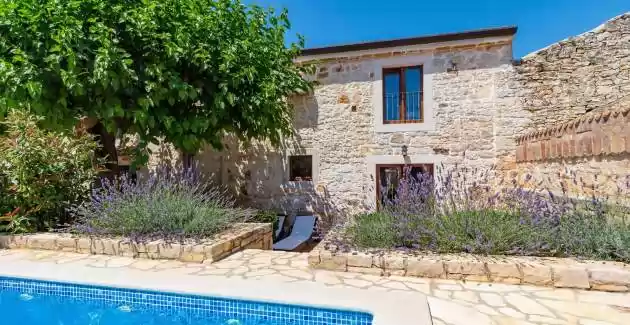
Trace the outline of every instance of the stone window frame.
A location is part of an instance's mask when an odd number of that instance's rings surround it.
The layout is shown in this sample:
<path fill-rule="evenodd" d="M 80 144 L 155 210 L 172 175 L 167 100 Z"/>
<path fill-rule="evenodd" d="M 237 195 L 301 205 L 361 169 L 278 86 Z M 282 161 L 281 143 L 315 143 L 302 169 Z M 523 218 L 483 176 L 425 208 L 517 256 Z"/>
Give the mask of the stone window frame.
<path fill-rule="evenodd" d="M 414 66 L 408 66 L 391 68 L 391 67 L 383 69 L 383 78 L 388 74 L 397 74 L 399 79 L 398 78 L 399 119 L 385 120 L 386 110 L 387 106 L 383 103 L 383 124 L 390 124 L 415 123 L 424 123 L 423 94 L 423 90 L 424 86 L 422 81 L 424 74 L 424 65 L 416 65 Z M 419 98 L 419 119 L 407 119 L 406 114 L 408 112 L 409 106 L 408 92 L 406 91 L 407 78 L 406 73 L 407 69 L 415 69 L 419 70 L 420 83 L 419 84 L 420 88 L 418 94 Z M 389 94 L 385 92 L 387 87 L 385 82 L 382 82 L 383 88 L 383 97 Z"/>
<path fill-rule="evenodd" d="M 384 133 L 414 131 L 430 131 L 435 130 L 435 124 L 433 93 L 433 77 L 434 69 L 432 65 L 432 57 L 427 55 L 412 55 L 382 59 L 374 61 L 373 68 L 374 79 L 372 92 L 373 120 L 376 133 Z M 384 123 L 384 99 L 383 95 L 384 88 L 383 71 L 392 68 L 398 68 L 413 67 L 416 66 L 423 66 L 423 77 L 422 81 L 423 93 L 423 101 L 422 105 L 423 115 L 423 121 L 419 123 Z"/>
<path fill-rule="evenodd" d="M 319 173 L 319 154 L 318 150 L 310 148 L 304 149 L 295 149 L 286 151 L 284 157 L 284 179 L 285 183 L 290 184 L 314 184 L 318 181 Z M 311 180 L 295 181 L 291 181 L 290 168 L 290 156 L 303 156 L 305 155 L 310 155 L 312 158 L 312 175 Z"/>
<path fill-rule="evenodd" d="M 312 155 L 308 155 L 291 155 L 288 157 L 289 181 L 298 181 L 297 178 L 303 178 L 299 181 L 312 181 L 313 173 L 313 166 Z M 302 169 L 305 169 L 307 175 L 295 175 L 295 173 L 301 174 Z M 296 167 L 305 167 L 303 168 L 296 168 L 294 169 L 294 163 L 299 166 L 295 166 Z M 299 161 L 303 159 L 305 161 Z"/>

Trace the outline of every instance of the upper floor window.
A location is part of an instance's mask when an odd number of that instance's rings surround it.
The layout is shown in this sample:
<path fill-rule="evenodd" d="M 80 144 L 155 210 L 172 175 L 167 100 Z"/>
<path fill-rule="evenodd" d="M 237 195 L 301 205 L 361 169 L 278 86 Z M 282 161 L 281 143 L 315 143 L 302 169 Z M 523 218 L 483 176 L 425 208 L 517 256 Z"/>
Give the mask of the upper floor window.
<path fill-rule="evenodd" d="M 393 68 L 389 68 L 383 69 L 383 124 L 412 123 L 420 123 L 424 121 L 423 110 L 423 66 L 409 66 L 411 67 Z"/>

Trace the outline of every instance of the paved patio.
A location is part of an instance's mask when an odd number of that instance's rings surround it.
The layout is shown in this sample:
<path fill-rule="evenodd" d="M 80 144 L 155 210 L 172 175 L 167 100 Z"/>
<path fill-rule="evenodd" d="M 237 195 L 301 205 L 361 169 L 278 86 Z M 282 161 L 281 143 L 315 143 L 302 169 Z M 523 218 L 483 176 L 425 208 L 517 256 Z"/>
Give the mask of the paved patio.
<path fill-rule="evenodd" d="M 150 272 L 166 272 L 173 275 L 184 274 L 206 277 L 222 277 L 285 282 L 313 282 L 332 287 L 352 287 L 375 291 L 417 291 L 427 294 L 434 325 L 462 325 L 479 324 L 517 325 L 538 324 L 574 324 L 585 325 L 630 324 L 630 293 L 612 293 L 499 284 L 474 283 L 449 280 L 424 279 L 393 276 L 389 277 L 308 269 L 306 254 L 255 250 L 249 250 L 235 254 L 217 263 L 211 264 L 186 263 L 166 260 L 148 260 L 109 256 L 46 251 L 20 250 L 0 250 L 0 266 L 15 260 L 23 260 L 101 268 L 128 268 Z"/>

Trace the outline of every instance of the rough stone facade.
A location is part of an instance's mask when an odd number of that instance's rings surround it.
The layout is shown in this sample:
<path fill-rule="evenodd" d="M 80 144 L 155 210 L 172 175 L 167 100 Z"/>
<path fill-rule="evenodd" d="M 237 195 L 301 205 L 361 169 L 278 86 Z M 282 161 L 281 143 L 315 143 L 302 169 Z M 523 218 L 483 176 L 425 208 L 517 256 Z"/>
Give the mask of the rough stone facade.
<path fill-rule="evenodd" d="M 494 38 L 342 53 L 325 57 L 303 58 L 318 63 L 315 77 L 319 84 L 312 94 L 294 97 L 296 137 L 287 140 L 282 148 L 271 148 L 263 144 L 255 144 L 248 147 L 231 141 L 224 152 L 204 151 L 197 157 L 202 167 L 217 183 L 226 185 L 256 206 L 281 209 L 288 213 L 314 212 L 324 216 L 344 216 L 374 208 L 376 199 L 376 164 L 428 163 L 488 168 L 495 165 L 503 172 L 527 169 L 531 166 L 516 163 L 517 138 L 530 132 L 572 120 L 588 112 L 621 105 L 630 94 L 630 13 L 615 18 L 591 32 L 557 43 L 527 56 L 522 60 L 513 60 L 511 37 Z M 430 122 L 418 129 L 408 128 L 402 131 L 384 130 L 382 124 L 382 68 L 397 66 L 423 65 L 425 105 Z M 296 153 L 313 155 L 313 181 L 289 182 L 287 156 Z M 621 168 L 627 166 L 627 162 L 588 162 L 596 172 L 603 166 Z M 402 155 L 403 145 L 409 149 L 406 157 Z M 573 162 L 556 162 L 562 166 Z"/>
<path fill-rule="evenodd" d="M 544 184 L 538 185 L 557 193 L 566 193 L 571 196 L 589 196 L 593 194 L 607 196 L 617 199 L 627 199 L 630 194 L 629 178 L 630 170 L 630 132 L 628 112 L 630 108 L 630 14 L 626 13 L 611 20 L 591 31 L 568 39 L 526 56 L 520 65 L 515 67 L 515 80 L 522 85 L 521 104 L 523 109 L 531 113 L 530 130 L 518 138 L 516 174 L 521 181 L 528 175 Z"/>

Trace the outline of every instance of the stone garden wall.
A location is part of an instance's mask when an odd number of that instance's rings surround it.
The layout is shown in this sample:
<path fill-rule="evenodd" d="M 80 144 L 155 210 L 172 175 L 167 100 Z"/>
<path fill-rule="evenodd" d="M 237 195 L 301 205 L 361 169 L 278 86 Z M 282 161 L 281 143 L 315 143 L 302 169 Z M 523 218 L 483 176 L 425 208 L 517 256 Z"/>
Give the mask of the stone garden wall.
<path fill-rule="evenodd" d="M 188 262 L 213 262 L 224 258 L 236 252 L 246 249 L 259 249 L 270 250 L 272 246 L 272 224 L 252 224 L 238 224 L 232 229 L 218 235 L 214 238 L 197 242 L 181 243 L 174 242 L 170 243 L 161 240 L 144 243 L 134 243 L 121 238 L 107 238 L 80 236 L 60 233 L 42 233 L 22 235 L 0 235 L 0 248 L 49 250 L 106 255 L 123 256 L 137 258 L 162 259 L 170 259 Z"/>
<path fill-rule="evenodd" d="M 626 13 L 610 20 L 589 32 L 558 42 L 524 57 L 519 65 L 515 66 L 514 80 L 522 90 L 521 107 L 532 114 L 530 128 L 537 130 L 549 128 L 575 119 L 590 111 L 615 109 L 620 101 L 628 101 L 630 94 L 630 13 Z"/>
<path fill-rule="evenodd" d="M 626 198 L 630 192 L 630 184 L 627 177 L 630 173 L 630 132 L 628 112 L 630 108 L 630 12 L 612 19 L 591 31 L 554 44 L 524 57 L 520 65 L 515 66 L 514 80 L 522 87 L 521 101 L 523 108 L 531 113 L 531 121 L 527 132 L 517 134 L 516 165 L 512 165 L 510 177 L 515 178 L 527 185 L 523 180 L 530 177 L 538 183 L 536 187 L 547 188 L 553 192 L 573 196 L 584 196 L 597 195 Z"/>
<path fill-rule="evenodd" d="M 529 133 L 519 138 L 516 155 L 519 179 L 523 179 L 524 175 L 530 175 L 533 179 L 543 181 L 538 187 L 545 187 L 557 193 L 566 192 L 567 195 L 592 195 L 618 197 L 622 198 L 630 195 L 630 104 L 616 109 L 588 113 L 575 120 L 552 127 Z"/>
<path fill-rule="evenodd" d="M 308 255 L 309 265 L 314 268 L 328 270 L 371 274 L 384 276 L 395 275 L 400 276 L 462 280 L 485 282 L 550 286 L 561 288 L 574 288 L 607 291 L 630 292 L 630 265 L 621 263 L 576 260 L 572 259 L 506 256 L 487 256 L 460 254 L 445 254 L 382 252 L 375 253 L 363 252 L 340 252 L 320 245 Z"/>

